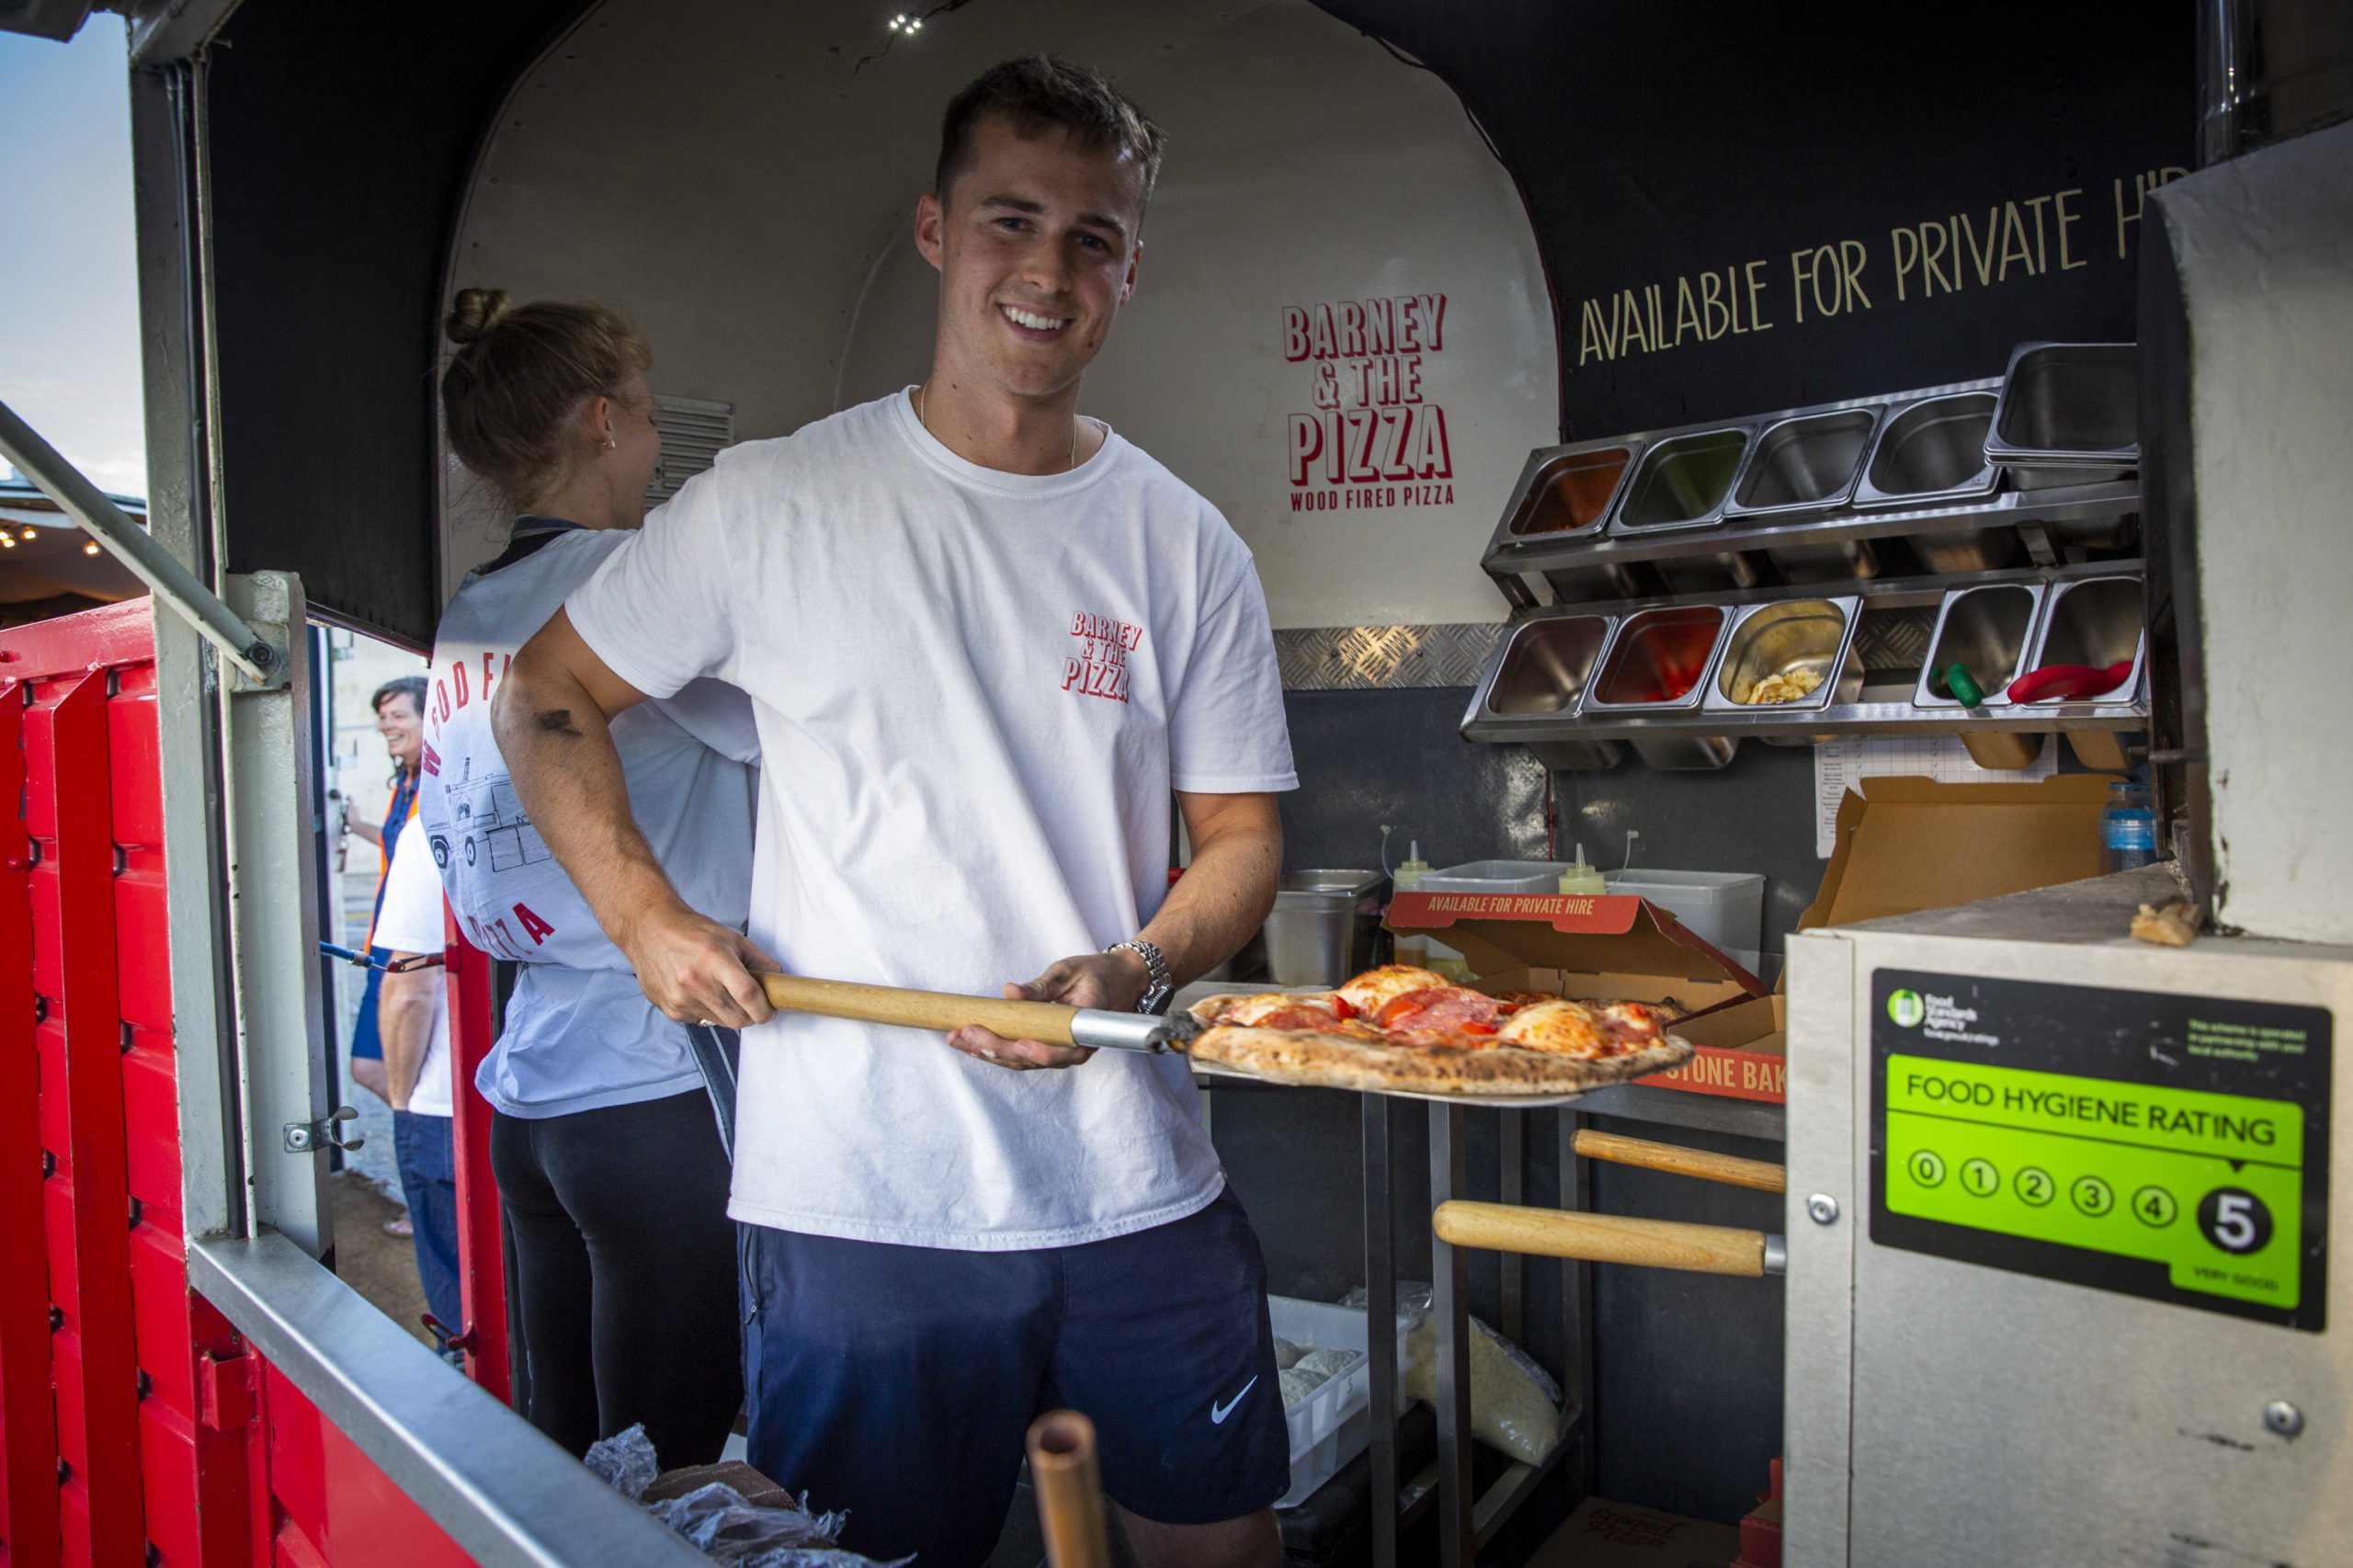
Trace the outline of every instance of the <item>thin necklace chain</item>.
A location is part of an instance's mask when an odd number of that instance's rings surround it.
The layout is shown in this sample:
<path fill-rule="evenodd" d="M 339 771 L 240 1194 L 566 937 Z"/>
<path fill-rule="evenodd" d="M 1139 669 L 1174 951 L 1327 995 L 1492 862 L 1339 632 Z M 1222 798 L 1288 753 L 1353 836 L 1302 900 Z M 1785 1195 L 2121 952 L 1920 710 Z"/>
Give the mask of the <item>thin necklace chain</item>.
<path fill-rule="evenodd" d="M 929 434 L 927 420 L 925 411 L 925 403 L 928 382 L 917 385 L 915 399 L 920 426 Z M 1072 446 L 1066 472 L 1074 472 L 1079 433 L 1077 417 L 1074 415 Z"/>

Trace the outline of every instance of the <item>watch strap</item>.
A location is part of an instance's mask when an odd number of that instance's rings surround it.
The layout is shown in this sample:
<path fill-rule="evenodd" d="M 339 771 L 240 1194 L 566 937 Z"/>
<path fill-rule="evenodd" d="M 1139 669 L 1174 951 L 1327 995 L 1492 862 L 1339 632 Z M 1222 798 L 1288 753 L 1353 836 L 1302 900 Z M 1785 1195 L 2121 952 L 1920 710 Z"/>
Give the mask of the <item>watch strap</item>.
<path fill-rule="evenodd" d="M 1103 950 L 1107 953 L 1124 949 L 1134 953 L 1146 966 L 1148 977 L 1147 989 L 1136 1005 L 1136 1012 L 1148 1014 L 1156 1013 L 1174 990 L 1171 974 L 1163 952 L 1154 943 L 1137 937 L 1111 944 Z"/>

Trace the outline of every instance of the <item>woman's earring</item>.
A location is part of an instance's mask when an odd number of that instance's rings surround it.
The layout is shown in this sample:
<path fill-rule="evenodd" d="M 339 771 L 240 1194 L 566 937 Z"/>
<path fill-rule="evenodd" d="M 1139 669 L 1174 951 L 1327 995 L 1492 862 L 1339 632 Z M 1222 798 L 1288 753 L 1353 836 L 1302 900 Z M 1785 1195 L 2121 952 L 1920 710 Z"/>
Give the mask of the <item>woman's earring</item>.
<path fill-rule="evenodd" d="M 612 450 L 617 449 L 617 440 L 611 437 L 608 437 L 600 442 L 601 449 L 605 450 Z"/>

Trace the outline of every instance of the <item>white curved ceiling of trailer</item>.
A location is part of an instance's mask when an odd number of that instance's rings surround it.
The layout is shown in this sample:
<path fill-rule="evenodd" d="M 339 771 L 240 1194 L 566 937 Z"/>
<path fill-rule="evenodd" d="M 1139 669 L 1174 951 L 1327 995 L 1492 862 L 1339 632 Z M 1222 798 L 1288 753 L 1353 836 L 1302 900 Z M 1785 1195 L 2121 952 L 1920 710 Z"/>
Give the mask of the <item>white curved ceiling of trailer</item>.
<path fill-rule="evenodd" d="M 465 199 L 448 283 L 502 287 L 517 297 L 591 296 L 620 304 L 654 345 L 658 392 L 733 403 L 739 439 L 768 437 L 921 378 L 927 365 L 935 285 L 909 237 L 915 198 L 927 186 L 940 109 L 957 86 L 999 58 L 1042 49 L 1101 67 L 1167 129 L 1171 144 L 1147 223 L 1139 291 L 1087 379 L 1083 405 L 1138 441 L 1221 507 L 1255 551 L 1278 628 L 1496 620 L 1505 608 L 1476 562 L 1529 449 L 1556 438 L 1557 369 L 1553 320 L 1536 245 L 1516 191 L 1445 85 L 1302 1 L 979 0 L 885 46 L 883 3 L 752 6 L 734 0 L 606 0 L 534 65 L 503 110 Z M 444 515 L 449 582 L 494 549 L 483 508 L 455 484 Z"/>

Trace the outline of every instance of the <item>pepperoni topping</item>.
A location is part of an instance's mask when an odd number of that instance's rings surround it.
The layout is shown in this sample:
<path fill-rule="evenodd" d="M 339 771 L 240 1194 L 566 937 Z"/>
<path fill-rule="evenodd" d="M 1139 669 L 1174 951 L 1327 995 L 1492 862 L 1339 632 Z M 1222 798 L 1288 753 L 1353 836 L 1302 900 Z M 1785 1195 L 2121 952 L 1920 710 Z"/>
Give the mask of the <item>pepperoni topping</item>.
<path fill-rule="evenodd" d="M 1380 1011 L 1378 1021 L 1384 1031 L 1460 1031 L 1477 1025 L 1491 1034 L 1498 1019 L 1507 1015 L 1511 1008 L 1495 998 L 1464 987 L 1442 986 L 1417 990 L 1392 1000 Z"/>
<path fill-rule="evenodd" d="M 1535 1005 L 1562 999 L 1553 994 L 1535 991 L 1510 991 L 1499 994 L 1495 999 L 1504 1004 L 1507 1011 L 1514 1011 Z"/>
<path fill-rule="evenodd" d="M 1340 1020 L 1332 1010 L 1312 1006 L 1298 1006 L 1268 1011 L 1254 1019 L 1252 1027 L 1274 1029 L 1291 1029 L 1313 1030 L 1328 1029 Z"/>

